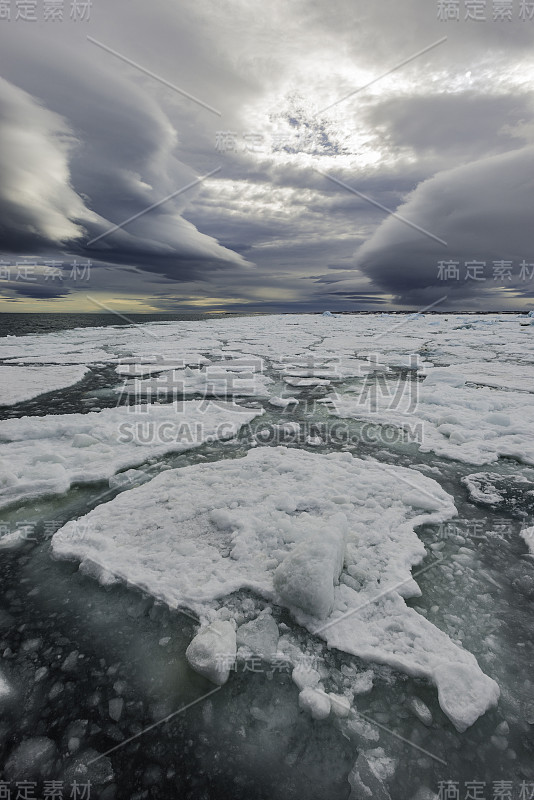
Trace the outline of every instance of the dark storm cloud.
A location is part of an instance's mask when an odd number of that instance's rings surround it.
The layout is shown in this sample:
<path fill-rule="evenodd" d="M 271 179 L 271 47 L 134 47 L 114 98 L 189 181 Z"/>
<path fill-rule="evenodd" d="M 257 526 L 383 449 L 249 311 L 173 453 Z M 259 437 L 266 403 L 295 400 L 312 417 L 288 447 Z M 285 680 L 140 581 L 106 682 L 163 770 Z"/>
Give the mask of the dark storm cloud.
<path fill-rule="evenodd" d="M 34 252 L 64 242 L 71 251 L 121 264 L 135 264 L 179 279 L 212 267 L 243 263 L 241 258 L 194 228 L 180 216 L 189 199 L 187 191 L 90 246 L 88 241 L 196 180 L 196 170 L 175 158 L 176 131 L 150 94 L 131 85 L 112 69 L 108 72 L 84 54 L 73 57 L 72 48 L 59 41 L 54 48 L 38 47 L 35 37 L 17 37 L 4 71 L 13 82 L 0 82 L 1 146 L 0 154 L 2 174 L 8 178 L 0 186 L 3 250 L 10 252 Z M 196 189 L 193 185 L 188 191 L 193 195 Z"/>
<path fill-rule="evenodd" d="M 3 296 L 15 298 L 17 296 L 36 299 L 53 299 L 69 296 L 71 289 L 59 281 L 46 281 L 37 279 L 29 281 L 4 280 L 0 281 L 0 292 Z"/>
<path fill-rule="evenodd" d="M 454 260 L 461 262 L 476 260 L 491 263 L 506 260 L 512 260 L 515 266 L 524 259 L 528 262 L 534 261 L 531 229 L 534 212 L 534 146 L 476 161 L 469 165 L 442 172 L 421 184 L 398 210 L 401 215 L 447 242 L 447 247 L 439 244 L 393 217 L 389 217 L 357 252 L 357 263 L 361 270 L 372 279 L 374 284 L 404 300 L 417 293 L 417 297 L 430 296 L 424 292 L 446 286 L 447 292 L 458 298 L 479 296 L 489 290 L 488 282 L 466 281 L 463 272 L 460 280 L 450 280 L 445 284 L 438 278 L 438 262 Z"/>
<path fill-rule="evenodd" d="M 363 294 L 354 292 L 330 292 L 329 295 L 333 297 L 345 298 L 346 300 L 357 301 L 367 304 L 383 305 L 387 302 L 385 298 L 378 295 Z"/>
<path fill-rule="evenodd" d="M 153 1 L 149 4 L 94 1 L 91 25 L 10 25 L 0 56 L 5 80 L 0 85 L 0 233 L 3 251 L 22 254 L 58 251 L 103 262 L 107 268 L 94 271 L 94 286 L 118 293 L 135 289 L 163 307 L 210 298 L 274 307 L 320 309 L 322 302 L 377 304 L 374 290 L 394 294 L 404 302 L 434 300 L 441 287 L 436 278 L 438 258 L 507 258 L 510 251 L 529 260 L 527 235 L 532 205 L 526 186 L 532 165 L 526 154 L 505 154 L 534 141 L 531 100 L 520 82 L 524 59 L 529 60 L 534 21 L 502 23 L 439 22 L 435 0 L 383 0 L 379 3 L 342 0 L 271 1 L 263 6 L 243 0 Z M 218 131 L 256 131 L 268 138 L 268 126 L 280 124 L 315 138 L 312 146 L 278 146 L 262 155 L 218 152 L 215 145 Z M 221 111 L 221 118 L 87 41 L 87 33 Z M 449 241 L 447 251 L 393 219 L 384 211 L 318 173 L 316 167 Z M 89 241 L 220 165 L 221 171 L 208 182 L 196 186 L 89 246 Z M 344 101 L 346 94 L 446 35 L 449 39 L 373 87 Z M 487 301 L 490 290 L 462 282 L 448 291 L 474 304 Z M 332 280 L 339 281 L 335 295 L 323 295 Z M 326 117 L 315 112 L 340 99 Z M 517 285 L 518 296 L 529 290 Z"/>

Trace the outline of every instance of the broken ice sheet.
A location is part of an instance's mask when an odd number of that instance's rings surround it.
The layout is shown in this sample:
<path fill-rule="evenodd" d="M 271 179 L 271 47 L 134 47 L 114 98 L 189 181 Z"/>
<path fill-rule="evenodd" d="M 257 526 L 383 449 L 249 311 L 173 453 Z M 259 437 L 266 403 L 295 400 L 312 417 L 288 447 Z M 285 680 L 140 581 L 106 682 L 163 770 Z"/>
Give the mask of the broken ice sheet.
<path fill-rule="evenodd" d="M 10 366 L 0 365 L 0 406 L 8 406 L 32 399 L 46 393 L 62 389 L 77 383 L 83 379 L 89 370 L 84 366 Z"/>
<path fill-rule="evenodd" d="M 495 463 L 501 457 L 513 458 L 526 464 L 534 464 L 534 397 L 531 393 L 465 386 L 466 377 L 454 371 L 436 369 L 429 372 L 428 376 L 413 395 L 405 394 L 407 408 L 397 407 L 389 394 L 377 393 L 373 407 L 367 408 L 361 397 L 347 393 L 329 396 L 332 415 L 360 420 L 372 420 L 375 424 L 388 425 L 414 431 L 419 426 L 420 453 L 434 453 L 440 457 L 478 465 Z"/>
<path fill-rule="evenodd" d="M 452 499 L 434 480 L 415 471 L 358 460 L 347 453 L 317 454 L 293 449 L 264 447 L 248 452 L 247 457 L 171 470 L 99 507 L 77 522 L 69 522 L 55 534 L 52 544 L 56 557 L 78 559 L 92 574 L 115 575 L 138 586 L 173 607 L 186 606 L 199 615 L 205 625 L 217 620 L 217 600 L 244 589 L 289 609 L 296 622 L 332 647 L 369 661 L 387 664 L 412 676 L 422 677 L 437 685 L 440 705 L 460 732 L 498 701 L 498 685 L 481 671 L 473 655 L 454 644 L 446 635 L 405 603 L 405 599 L 421 594 L 410 570 L 423 562 L 426 552 L 413 527 L 426 523 L 439 523 L 456 515 Z"/>
<path fill-rule="evenodd" d="M 201 446 L 206 441 L 233 437 L 243 427 L 263 411 L 247 409 L 222 401 L 205 406 L 202 401 L 185 401 L 177 407 L 173 404 L 121 407 L 83 414 L 66 414 L 5 420 L 0 422 L 0 440 L 2 444 L 3 462 L 0 468 L 0 507 L 25 499 L 66 492 L 73 484 L 107 480 L 121 470 L 141 464 L 150 458 L 172 452 L 180 452 Z"/>

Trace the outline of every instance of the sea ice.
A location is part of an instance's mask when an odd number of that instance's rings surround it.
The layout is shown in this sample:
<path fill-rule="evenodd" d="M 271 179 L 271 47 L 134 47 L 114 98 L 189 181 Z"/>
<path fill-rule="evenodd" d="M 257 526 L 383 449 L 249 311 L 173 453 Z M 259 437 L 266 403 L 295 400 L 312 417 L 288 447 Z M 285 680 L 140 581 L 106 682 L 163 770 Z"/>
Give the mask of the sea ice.
<path fill-rule="evenodd" d="M 330 715 L 331 707 L 331 702 L 329 698 L 326 694 L 311 687 L 306 687 L 299 693 L 299 707 L 310 714 L 313 719 L 321 720 L 326 718 Z"/>
<path fill-rule="evenodd" d="M 26 781 L 45 777 L 50 774 L 57 755 L 57 748 L 53 741 L 47 737 L 39 736 L 32 738 L 26 739 L 16 746 L 5 763 L 4 772 L 8 781 Z"/>
<path fill-rule="evenodd" d="M 362 800 L 362 798 L 369 798 L 369 800 L 391 800 L 386 784 L 393 775 L 395 770 L 395 761 L 387 757 L 381 747 L 375 750 L 360 754 L 349 776 L 349 780 L 352 790 L 349 800 Z"/>
<path fill-rule="evenodd" d="M 454 644 L 448 636 L 406 604 L 404 599 L 421 594 L 410 568 L 422 562 L 426 552 L 413 527 L 445 521 L 457 513 L 450 496 L 432 479 L 413 470 L 356 459 L 347 453 L 317 454 L 297 449 L 258 447 L 241 458 L 171 470 L 97 508 L 78 521 L 69 522 L 55 534 L 52 544 L 55 555 L 91 564 L 132 583 L 174 607 L 187 606 L 200 616 L 204 626 L 218 621 L 217 601 L 243 588 L 288 608 L 299 625 L 326 641 L 329 647 L 435 682 L 442 707 L 459 730 L 465 729 L 498 700 L 497 683 L 482 673 L 473 655 Z M 220 648 L 214 633 L 210 641 L 194 655 L 195 664 L 206 662 L 206 673 L 220 679 L 213 667 Z"/>
<path fill-rule="evenodd" d="M 268 376 L 250 371 L 250 366 L 241 368 L 238 361 L 227 361 L 214 364 L 197 369 L 186 368 L 163 372 L 154 377 L 146 379 L 136 378 L 130 381 L 125 381 L 124 385 L 116 387 L 115 392 L 125 395 L 132 395 L 139 399 L 146 397 L 162 399 L 173 399 L 177 397 L 199 395 L 205 398 L 210 397 L 230 398 L 235 397 L 268 397 L 269 393 L 268 386 L 274 382 Z"/>
<path fill-rule="evenodd" d="M 534 364 L 521 364 L 519 369 L 517 363 L 498 360 L 496 361 L 472 361 L 460 363 L 441 368 L 425 368 L 421 373 L 427 375 L 426 385 L 430 385 L 427 381 L 438 373 L 443 381 L 453 385 L 456 380 L 461 387 L 460 378 L 467 382 L 497 388 L 503 388 L 534 393 Z"/>
<path fill-rule="evenodd" d="M 534 527 L 530 527 L 523 529 L 520 533 L 521 538 L 524 540 L 528 548 L 530 554 L 534 556 Z"/>
<path fill-rule="evenodd" d="M 81 381 L 88 371 L 86 366 L 10 366 L 0 365 L 0 406 L 8 406 L 32 399 L 41 395 L 68 387 Z"/>
<path fill-rule="evenodd" d="M 269 399 L 269 404 L 276 407 L 285 408 L 290 405 L 298 403 L 298 399 L 293 397 L 284 398 L 280 397 L 272 396 Z"/>
<path fill-rule="evenodd" d="M 228 680 L 236 655 L 236 636 L 235 625 L 228 621 L 217 620 L 201 630 L 193 639 L 186 650 L 186 658 L 193 669 L 218 685 L 222 685 Z"/>
<path fill-rule="evenodd" d="M 13 690 L 11 686 L 2 673 L 0 671 L 0 711 L 2 711 L 5 704 L 12 700 L 14 694 Z"/>
<path fill-rule="evenodd" d="M 528 464 L 534 464 L 534 395 L 525 392 L 503 391 L 486 387 L 472 388 L 463 385 L 464 378 L 452 372 L 443 381 L 431 372 L 418 390 L 406 390 L 405 407 L 400 408 L 395 405 L 391 394 L 377 392 L 374 397 L 375 403 L 372 407 L 362 401 L 362 395 L 356 393 L 332 395 L 329 399 L 331 413 L 339 417 L 370 421 L 378 425 L 391 425 L 407 431 L 419 429 L 416 439 L 422 452 L 432 452 L 439 456 L 477 465 L 492 463 L 503 457 L 513 458 Z"/>
<path fill-rule="evenodd" d="M 252 620 L 239 626 L 236 633 L 237 646 L 246 648 L 254 654 L 269 660 L 273 658 L 277 652 L 279 635 L 278 626 L 271 615 L 265 613 Z"/>
<path fill-rule="evenodd" d="M 0 422 L 0 439 L 4 463 L 0 470 L 0 507 L 23 499 L 66 492 L 73 484 L 108 480 L 120 470 L 136 466 L 153 457 L 198 447 L 207 441 L 234 437 L 241 427 L 262 413 L 262 409 L 248 409 L 222 401 L 204 406 L 202 401 L 186 401 L 177 406 L 173 404 L 120 407 L 85 414 L 55 415 L 5 420 Z"/>

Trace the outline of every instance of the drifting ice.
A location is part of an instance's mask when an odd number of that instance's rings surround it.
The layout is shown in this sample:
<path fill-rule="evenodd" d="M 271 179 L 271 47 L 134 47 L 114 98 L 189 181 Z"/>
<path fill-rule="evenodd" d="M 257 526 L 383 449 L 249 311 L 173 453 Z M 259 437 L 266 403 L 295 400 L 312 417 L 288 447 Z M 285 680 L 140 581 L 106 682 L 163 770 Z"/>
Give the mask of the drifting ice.
<path fill-rule="evenodd" d="M 440 523 L 457 514 L 451 498 L 435 481 L 416 471 L 358 460 L 347 453 L 317 454 L 294 449 L 262 447 L 248 452 L 247 457 L 171 470 L 91 511 L 80 525 L 70 521 L 54 535 L 52 546 L 57 557 L 76 559 L 95 574 L 112 574 L 131 582 L 174 607 L 187 606 L 200 616 L 203 627 L 188 649 L 189 662 L 217 684 L 228 678 L 220 669 L 220 655 L 235 656 L 236 641 L 233 623 L 219 619 L 218 600 L 240 590 L 248 590 L 287 608 L 299 624 L 333 648 L 369 661 L 387 664 L 410 675 L 425 678 L 437 686 L 440 705 L 459 731 L 463 731 L 499 699 L 498 685 L 481 671 L 474 656 L 453 643 L 446 635 L 405 603 L 405 598 L 421 595 L 410 569 L 424 560 L 426 552 L 413 527 L 426 523 Z M 300 701 L 313 713 L 322 714 L 327 706 L 308 692 Z"/>

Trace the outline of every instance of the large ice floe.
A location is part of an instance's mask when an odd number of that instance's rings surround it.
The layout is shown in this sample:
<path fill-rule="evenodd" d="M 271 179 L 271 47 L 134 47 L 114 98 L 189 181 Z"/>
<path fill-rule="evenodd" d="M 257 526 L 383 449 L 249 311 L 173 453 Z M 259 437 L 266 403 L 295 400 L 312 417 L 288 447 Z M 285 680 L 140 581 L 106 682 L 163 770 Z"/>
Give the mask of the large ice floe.
<path fill-rule="evenodd" d="M 0 406 L 8 406 L 38 397 L 43 394 L 68 387 L 81 381 L 88 371 L 86 366 L 68 366 L 0 366 Z"/>
<path fill-rule="evenodd" d="M 172 399 L 177 396 L 201 395 L 203 397 L 269 397 L 268 385 L 273 383 L 272 379 L 264 375 L 253 372 L 247 362 L 241 364 L 239 359 L 233 359 L 228 367 L 225 362 L 205 366 L 199 369 L 188 367 L 166 371 L 158 370 L 159 374 L 149 378 L 141 378 L 137 377 L 132 380 L 126 380 L 124 384 L 114 390 L 119 394 L 133 395 L 138 398 L 153 397 Z M 117 371 L 125 372 L 121 366 Z"/>
<path fill-rule="evenodd" d="M 420 443 L 420 452 L 432 452 L 439 456 L 478 465 L 496 462 L 499 457 L 510 457 L 528 464 L 534 464 L 534 396 L 529 392 L 507 391 L 485 387 L 466 386 L 468 371 L 464 374 L 452 367 L 430 369 L 422 384 L 405 392 L 404 403 L 393 404 L 391 393 L 376 391 L 373 397 L 373 406 L 364 402 L 363 387 L 350 388 L 346 393 L 329 396 L 328 401 L 333 414 L 340 417 L 371 421 L 377 424 L 385 424 L 411 431 Z"/>
<path fill-rule="evenodd" d="M 249 451 L 245 457 L 170 470 L 98 507 L 80 520 L 69 522 L 55 534 L 52 543 L 55 557 L 79 560 L 82 568 L 106 582 L 112 575 L 129 582 L 174 607 L 186 607 L 199 615 L 203 628 L 190 646 L 189 662 L 217 683 L 223 683 L 229 674 L 215 656 L 235 657 L 236 637 L 233 619 L 221 615 L 220 600 L 245 589 L 289 610 L 297 623 L 328 646 L 372 662 L 382 663 L 436 684 L 440 706 L 460 732 L 464 730 L 499 699 L 498 685 L 481 671 L 474 656 L 453 643 L 449 637 L 404 602 L 421 593 L 411 568 L 440 569 L 430 558 L 413 528 L 424 523 L 441 523 L 457 514 L 452 498 L 432 479 L 414 470 L 358 459 L 347 453 L 316 454 L 296 449 L 262 447 Z M 259 639 L 275 648 L 277 637 L 273 620 L 259 620 L 248 630 L 237 630 L 237 644 Z M 327 713 L 323 692 L 307 680 L 301 687 L 300 703 L 319 719 Z"/>
<path fill-rule="evenodd" d="M 207 441 L 232 438 L 240 428 L 262 413 L 262 409 L 248 409 L 224 402 L 211 403 L 207 408 L 203 401 L 194 400 L 176 404 L 119 407 L 85 414 L 70 414 L 30 417 L 0 421 L 0 440 L 3 458 L 0 468 L 0 507 L 25 499 L 66 492 L 72 485 L 107 480 L 121 470 L 139 465 L 151 458 L 200 446 Z"/>

